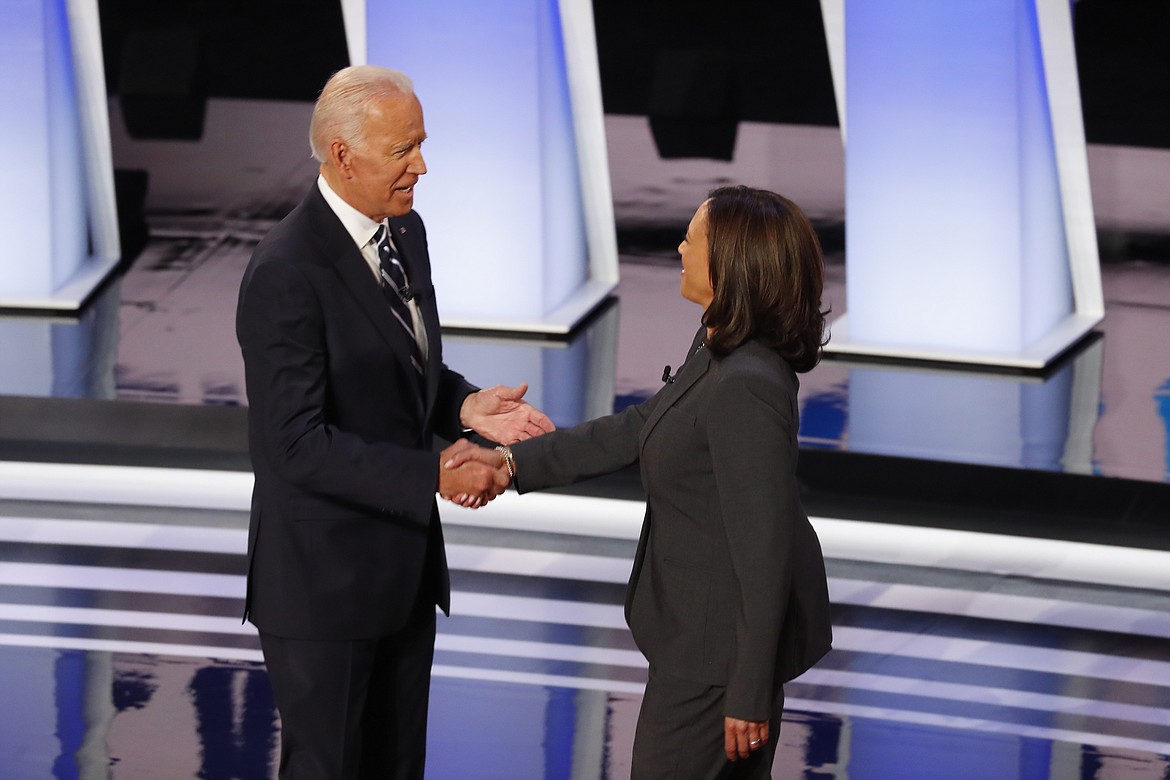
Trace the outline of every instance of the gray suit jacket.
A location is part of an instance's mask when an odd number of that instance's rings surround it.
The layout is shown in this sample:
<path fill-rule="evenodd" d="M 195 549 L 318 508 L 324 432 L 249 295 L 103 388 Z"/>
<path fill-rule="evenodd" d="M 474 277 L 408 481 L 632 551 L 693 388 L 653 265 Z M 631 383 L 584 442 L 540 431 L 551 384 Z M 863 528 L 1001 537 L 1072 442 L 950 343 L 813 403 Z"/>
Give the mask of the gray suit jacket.
<path fill-rule="evenodd" d="M 700 330 L 677 377 L 652 398 L 617 414 L 514 445 L 519 492 L 567 484 L 639 462 L 648 498 L 647 509 L 627 593 L 626 617 L 635 641 L 653 667 L 671 675 L 726 688 L 725 715 L 755 721 L 770 719 L 774 688 L 808 670 L 831 646 L 831 621 L 824 564 L 818 540 L 801 505 L 795 477 L 798 421 L 797 376 L 781 357 L 759 343 L 747 343 L 723 359 L 712 359 Z"/>

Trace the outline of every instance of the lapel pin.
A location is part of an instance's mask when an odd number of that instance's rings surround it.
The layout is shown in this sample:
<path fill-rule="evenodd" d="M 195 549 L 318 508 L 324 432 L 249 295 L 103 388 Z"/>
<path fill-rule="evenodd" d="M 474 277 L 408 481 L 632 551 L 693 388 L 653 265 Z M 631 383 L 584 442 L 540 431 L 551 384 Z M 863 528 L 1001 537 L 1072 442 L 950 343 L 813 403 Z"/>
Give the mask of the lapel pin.
<path fill-rule="evenodd" d="M 400 235 L 405 235 L 407 231 L 407 227 L 403 226 L 399 228 L 399 231 Z"/>

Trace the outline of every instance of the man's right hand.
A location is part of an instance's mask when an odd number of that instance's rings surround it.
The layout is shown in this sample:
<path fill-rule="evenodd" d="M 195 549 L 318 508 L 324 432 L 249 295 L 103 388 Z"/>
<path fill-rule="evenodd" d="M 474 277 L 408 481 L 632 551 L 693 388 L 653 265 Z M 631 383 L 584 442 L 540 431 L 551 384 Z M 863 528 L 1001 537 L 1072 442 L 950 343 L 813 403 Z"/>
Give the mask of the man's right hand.
<path fill-rule="evenodd" d="M 504 491 L 510 483 L 500 452 L 480 447 L 462 438 L 441 452 L 438 491 L 441 497 L 464 507 L 477 508 L 486 504 Z"/>

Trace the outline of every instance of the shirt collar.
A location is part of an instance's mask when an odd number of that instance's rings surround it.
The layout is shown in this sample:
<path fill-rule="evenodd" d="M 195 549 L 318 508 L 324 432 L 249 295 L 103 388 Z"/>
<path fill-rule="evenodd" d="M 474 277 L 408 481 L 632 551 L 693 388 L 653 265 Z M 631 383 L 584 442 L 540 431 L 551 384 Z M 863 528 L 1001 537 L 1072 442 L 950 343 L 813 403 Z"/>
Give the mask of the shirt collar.
<path fill-rule="evenodd" d="M 347 202 L 331 188 L 323 176 L 319 174 L 317 181 L 318 188 L 326 202 L 342 224 L 360 250 L 368 244 L 375 234 L 382 223 L 376 222 L 356 209 Z"/>

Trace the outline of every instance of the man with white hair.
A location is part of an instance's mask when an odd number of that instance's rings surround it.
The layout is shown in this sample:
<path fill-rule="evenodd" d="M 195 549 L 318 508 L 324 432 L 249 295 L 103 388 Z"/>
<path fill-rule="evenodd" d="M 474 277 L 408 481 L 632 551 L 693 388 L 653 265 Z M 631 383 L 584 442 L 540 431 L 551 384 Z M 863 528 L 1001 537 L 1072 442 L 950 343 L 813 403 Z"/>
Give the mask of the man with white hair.
<path fill-rule="evenodd" d="M 479 390 L 443 363 L 424 224 L 413 210 L 414 186 L 427 169 L 420 148 L 426 137 L 421 106 L 406 75 L 384 68 L 360 65 L 337 72 L 326 84 L 314 108 L 309 140 L 321 173 L 304 200 L 258 244 L 241 284 L 236 328 L 246 368 L 250 449 L 256 478 L 250 527 L 246 617 L 257 626 L 282 726 L 280 778 L 423 778 L 426 720 L 437 606 L 449 613 L 450 585 L 435 494 L 472 508 L 488 502 L 507 486 L 499 454 L 459 439 L 469 429 L 503 445 L 553 430 L 547 417 L 522 400 L 526 385 Z M 457 469 L 442 468 L 455 452 L 468 451 L 473 460 Z M 432 449 L 432 434 L 457 443 L 438 454 Z"/>

